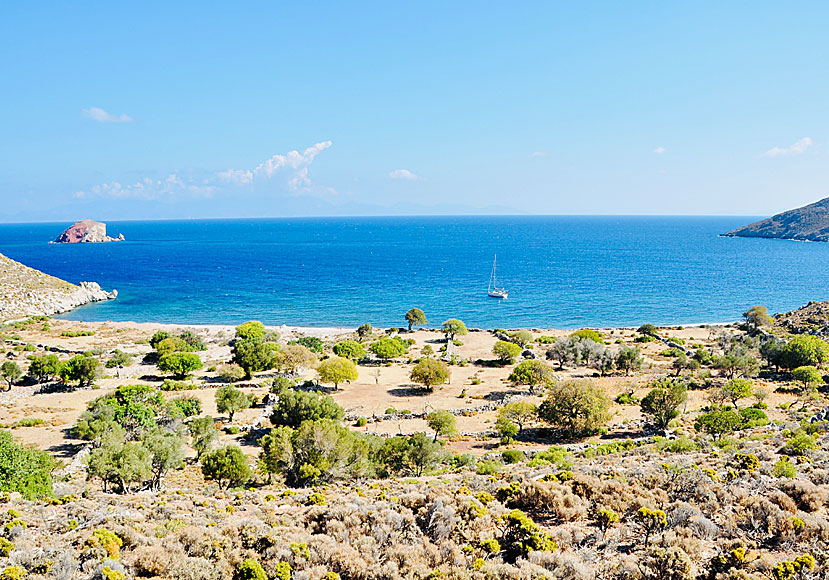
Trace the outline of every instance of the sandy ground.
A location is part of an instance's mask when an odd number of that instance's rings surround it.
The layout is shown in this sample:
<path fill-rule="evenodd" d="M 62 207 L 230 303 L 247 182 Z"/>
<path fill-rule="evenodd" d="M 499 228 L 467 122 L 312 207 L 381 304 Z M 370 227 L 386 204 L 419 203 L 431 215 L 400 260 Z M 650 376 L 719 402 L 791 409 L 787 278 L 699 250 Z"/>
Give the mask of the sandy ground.
<path fill-rule="evenodd" d="M 214 389 L 221 384 L 215 380 L 216 373 L 207 369 L 229 361 L 231 353 L 228 344 L 234 333 L 233 327 L 218 325 L 183 325 L 117 322 L 86 323 L 53 319 L 47 331 L 37 322 L 24 329 L 7 329 L 6 336 L 18 335 L 21 340 L 36 346 L 36 352 L 17 352 L 7 349 L 6 358 L 27 367 L 26 355 L 41 354 L 46 346 L 71 351 L 58 355 L 65 359 L 76 353 L 92 350 L 101 351 L 103 360 L 116 348 L 136 355 L 136 364 L 121 370 L 107 369 L 107 376 L 97 382 L 98 388 L 47 394 L 35 394 L 36 386 L 22 386 L 0 394 L 0 423 L 10 425 L 24 418 L 40 418 L 47 422 L 43 425 L 14 428 L 14 435 L 24 442 L 47 450 L 62 458 L 71 457 L 83 443 L 71 438 L 69 431 L 89 401 L 124 384 L 159 384 L 161 378 L 156 366 L 142 364 L 140 359 L 151 350 L 147 340 L 158 330 L 180 331 L 191 330 L 202 336 L 209 348 L 200 354 L 205 368 L 193 376 L 194 383 L 203 383 L 204 388 L 165 394 L 167 398 L 185 395 L 199 397 L 204 411 L 226 424 L 226 417 L 220 417 L 215 408 Z M 494 428 L 496 411 L 479 409 L 507 395 L 519 396 L 538 404 L 542 399 L 510 384 L 506 379 L 513 367 L 465 366 L 452 366 L 450 382 L 428 394 L 408 380 L 413 364 L 402 359 L 390 365 L 359 366 L 359 379 L 331 393 L 348 414 L 370 418 L 382 415 L 390 408 L 418 413 L 441 409 L 466 410 L 456 418 L 460 436 L 450 444 L 454 450 L 483 453 L 497 441 L 489 436 Z M 671 359 L 659 354 L 667 348 L 661 341 L 635 345 L 642 349 L 647 362 L 641 371 L 630 377 L 619 375 L 601 378 L 592 368 L 567 368 L 559 373 L 562 378 L 590 378 L 599 382 L 611 397 L 632 390 L 639 398 L 645 394 L 653 380 L 670 372 Z M 471 361 L 492 359 L 491 350 L 497 339 L 490 332 L 476 331 L 458 338 L 464 343 L 454 349 L 458 358 Z M 424 420 L 402 418 L 369 423 L 358 431 L 389 435 L 429 431 Z M 320 337 L 326 343 L 353 337 L 353 329 L 331 328 L 305 328 L 281 326 L 274 327 L 286 341 L 303 335 Z M 627 426 L 641 418 L 638 406 L 614 404 L 610 425 L 616 436 L 640 434 Z M 666 336 L 684 339 L 687 345 L 703 344 L 710 347 L 722 328 L 686 327 L 663 332 Z M 416 340 L 408 356 L 416 359 L 427 344 L 436 352 L 442 345 L 443 334 L 434 330 L 419 330 L 404 336 Z M 611 349 L 631 344 L 637 333 L 632 329 L 601 329 L 603 336 Z M 236 414 L 233 424 L 246 425 L 261 413 L 261 409 L 253 408 Z M 691 391 L 687 407 L 690 411 L 706 404 L 704 391 Z M 794 397 L 775 394 L 768 399 L 772 418 L 777 404 Z M 546 330 L 533 332 L 535 336 L 567 336 L 573 331 Z M 94 330 L 94 336 L 65 337 L 63 331 Z M 242 385 L 243 389 L 262 398 L 267 388 Z M 317 377 L 314 369 L 302 369 L 302 377 L 313 380 Z M 542 359 L 547 345 L 535 344 L 534 352 Z M 253 382 L 266 382 L 274 373 L 262 373 Z M 256 447 L 246 446 L 248 453 L 256 454 Z M 222 435 L 224 439 L 237 439 L 241 436 Z"/>

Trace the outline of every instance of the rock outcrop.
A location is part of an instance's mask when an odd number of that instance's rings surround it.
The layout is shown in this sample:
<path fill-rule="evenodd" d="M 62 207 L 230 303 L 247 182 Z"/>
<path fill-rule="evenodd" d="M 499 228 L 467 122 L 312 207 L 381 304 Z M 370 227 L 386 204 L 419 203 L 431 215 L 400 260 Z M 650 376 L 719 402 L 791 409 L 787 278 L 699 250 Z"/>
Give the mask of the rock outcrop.
<path fill-rule="evenodd" d="M 94 282 L 85 282 L 75 285 L 26 266 L 0 254 L 0 322 L 31 316 L 43 315 L 47 316 L 68 311 L 79 306 L 91 303 L 117 298 L 117 291 L 107 292 Z"/>
<path fill-rule="evenodd" d="M 752 237 L 799 240 L 804 241 L 829 241 L 829 196 L 819 201 L 803 207 L 787 211 L 768 218 L 728 232 L 722 235 L 728 237 Z"/>
<path fill-rule="evenodd" d="M 80 220 L 64 231 L 55 241 L 55 243 L 98 243 L 124 240 L 123 233 L 114 238 L 107 235 L 106 224 L 90 220 Z"/>

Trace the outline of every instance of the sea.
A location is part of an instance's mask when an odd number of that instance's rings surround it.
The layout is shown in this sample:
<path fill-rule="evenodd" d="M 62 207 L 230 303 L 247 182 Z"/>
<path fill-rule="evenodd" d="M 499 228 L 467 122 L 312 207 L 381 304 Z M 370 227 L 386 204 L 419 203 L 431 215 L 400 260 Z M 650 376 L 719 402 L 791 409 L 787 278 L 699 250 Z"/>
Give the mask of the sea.
<path fill-rule="evenodd" d="M 319 327 L 353 327 L 368 322 L 377 327 L 404 326 L 404 313 L 413 306 L 423 309 L 432 327 L 457 317 L 473 328 L 564 328 L 636 326 L 643 323 L 674 325 L 733 322 L 751 305 L 765 304 L 771 312 L 789 311 L 811 301 L 829 300 L 829 243 L 718 237 L 721 233 L 756 220 L 752 217 L 447 216 L 439 217 L 380 217 L 108 222 L 109 235 L 125 234 L 125 242 L 75 245 L 48 243 L 71 224 L 0 224 L 0 253 L 70 282 L 95 281 L 107 290 L 118 289 L 118 300 L 84 306 L 60 317 L 74 320 L 155 322 L 193 324 L 234 324 L 256 319 L 268 324 Z M 487 291 L 496 254 L 496 282 L 510 293 L 506 300 L 489 297 Z"/>

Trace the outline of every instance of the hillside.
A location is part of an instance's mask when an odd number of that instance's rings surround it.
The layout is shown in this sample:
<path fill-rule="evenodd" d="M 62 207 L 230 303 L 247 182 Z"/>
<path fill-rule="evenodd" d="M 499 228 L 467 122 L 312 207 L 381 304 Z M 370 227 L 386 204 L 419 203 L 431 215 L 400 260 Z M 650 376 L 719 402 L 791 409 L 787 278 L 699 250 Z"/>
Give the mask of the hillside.
<path fill-rule="evenodd" d="M 829 196 L 817 202 L 781 213 L 768 218 L 728 232 L 721 235 L 728 237 L 752 237 L 786 239 L 808 241 L 829 241 Z"/>
<path fill-rule="evenodd" d="M 115 298 L 117 292 L 104 292 L 96 282 L 82 282 L 78 286 L 34 269 L 0 254 L 0 321 L 10 320 L 27 316 L 48 315 L 67 311 L 84 304 Z"/>

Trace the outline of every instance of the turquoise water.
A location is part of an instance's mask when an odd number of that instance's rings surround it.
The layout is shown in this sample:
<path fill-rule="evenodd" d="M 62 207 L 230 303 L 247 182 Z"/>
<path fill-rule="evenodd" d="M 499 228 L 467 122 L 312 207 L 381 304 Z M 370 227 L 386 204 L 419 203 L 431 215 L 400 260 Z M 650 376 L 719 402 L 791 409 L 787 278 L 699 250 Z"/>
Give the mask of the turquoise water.
<path fill-rule="evenodd" d="M 65 316 L 73 319 L 232 324 L 255 318 L 267 323 L 312 326 L 354 326 L 367 321 L 376 326 L 404 325 L 403 315 L 409 307 L 420 306 L 434 324 L 455 316 L 473 327 L 543 327 L 620 326 L 733 321 L 752 304 L 766 304 L 772 312 L 789 310 L 812 300 L 829 299 L 829 244 L 753 239 L 720 238 L 717 234 L 754 220 L 742 217 L 446 217 L 338 218 L 108 223 L 109 234 L 125 233 L 127 242 L 89 245 L 48 245 L 68 224 L 0 225 L 0 253 L 69 281 L 93 280 L 120 293 L 116 301 L 87 306 Z M 498 282 L 510 291 L 506 301 L 486 297 L 493 254 L 498 253 Z"/>

